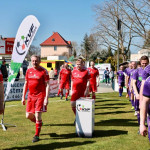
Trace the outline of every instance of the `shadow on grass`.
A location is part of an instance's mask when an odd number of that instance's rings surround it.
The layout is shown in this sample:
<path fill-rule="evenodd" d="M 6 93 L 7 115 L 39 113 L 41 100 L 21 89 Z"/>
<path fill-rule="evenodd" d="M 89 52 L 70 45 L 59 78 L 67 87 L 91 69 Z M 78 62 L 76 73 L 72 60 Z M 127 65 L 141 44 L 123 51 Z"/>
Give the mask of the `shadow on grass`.
<path fill-rule="evenodd" d="M 115 103 L 113 104 L 103 104 L 100 106 L 110 106 L 119 105 L 123 106 L 121 105 L 129 105 L 126 103 Z"/>
<path fill-rule="evenodd" d="M 92 141 L 89 141 L 79 142 L 72 141 L 74 142 L 58 142 L 46 144 L 40 144 L 36 143 L 36 145 L 21 147 L 14 147 L 6 149 L 3 150 L 14 150 L 18 149 L 16 150 L 20 149 L 23 150 L 21 149 L 39 150 L 44 150 L 42 149 L 47 150 L 52 150 L 64 148 L 68 148 L 71 147 L 69 148 L 76 146 L 80 146 L 88 144 L 92 144 L 96 142 Z"/>
<path fill-rule="evenodd" d="M 95 103 L 102 102 L 112 102 L 121 101 L 119 100 L 109 100 L 111 99 L 107 100 L 108 99 L 104 100 L 105 99 L 101 100 L 97 100 L 97 98 Z"/>
<path fill-rule="evenodd" d="M 126 107 L 95 107 L 95 109 L 117 109 L 124 108 Z"/>
<path fill-rule="evenodd" d="M 118 136 L 116 135 L 128 134 L 128 131 L 120 130 L 95 130 L 92 137 L 94 138 L 101 137 Z M 57 135 L 59 134 L 54 133 L 50 133 L 48 134 L 41 134 L 41 136 L 44 135 L 48 135 L 53 139 L 67 139 L 74 138 L 78 138 L 78 137 L 75 133 L 63 134 Z M 44 139 L 42 140 L 46 140 L 48 139 Z"/>
<path fill-rule="evenodd" d="M 138 126 L 137 119 L 111 119 L 109 120 L 105 120 L 98 122 L 95 123 L 95 126 Z"/>
<path fill-rule="evenodd" d="M 133 113 L 133 111 L 116 111 L 114 112 L 107 112 L 99 113 L 95 113 L 95 115 L 103 115 L 112 114 L 116 114 L 129 113 Z"/>
<path fill-rule="evenodd" d="M 42 126 L 75 126 L 74 123 L 67 123 L 65 124 L 45 124 Z"/>
<path fill-rule="evenodd" d="M 95 130 L 93 136 L 94 137 L 105 137 L 116 136 L 126 134 L 128 134 L 128 131 L 120 130 Z"/>

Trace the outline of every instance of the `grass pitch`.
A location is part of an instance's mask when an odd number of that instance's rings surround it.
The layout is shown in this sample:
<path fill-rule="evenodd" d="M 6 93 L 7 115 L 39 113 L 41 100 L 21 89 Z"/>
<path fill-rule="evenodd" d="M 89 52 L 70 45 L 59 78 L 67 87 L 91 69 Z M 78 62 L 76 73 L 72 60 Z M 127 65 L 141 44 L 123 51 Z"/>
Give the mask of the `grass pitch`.
<path fill-rule="evenodd" d="M 150 149 L 150 145 L 147 137 L 145 138 L 137 134 L 138 130 L 138 126 L 137 119 L 134 115 L 134 111 L 131 110 L 131 105 L 129 101 L 125 98 L 124 94 L 122 98 L 118 97 L 118 93 L 106 93 L 104 94 L 97 94 L 97 97 L 95 105 L 95 130 L 93 138 L 84 138 L 76 137 L 75 132 L 75 127 L 73 124 L 75 118 L 70 106 L 70 101 L 60 100 L 58 97 L 54 98 L 49 98 L 48 112 L 43 114 L 42 116 L 44 124 L 42 128 L 40 137 L 40 141 L 36 143 L 32 143 L 32 139 L 34 135 L 35 131 L 35 125 L 31 122 L 25 118 L 25 106 L 22 106 L 20 101 L 6 102 L 6 107 L 5 114 L 4 123 L 9 123 L 14 124 L 18 127 L 7 126 L 8 128 L 6 132 L 1 129 L 0 132 L 0 149 L 11 150 L 17 149 L 21 149 L 52 150 L 57 149 L 70 150 L 142 150 L 146 150 Z"/>

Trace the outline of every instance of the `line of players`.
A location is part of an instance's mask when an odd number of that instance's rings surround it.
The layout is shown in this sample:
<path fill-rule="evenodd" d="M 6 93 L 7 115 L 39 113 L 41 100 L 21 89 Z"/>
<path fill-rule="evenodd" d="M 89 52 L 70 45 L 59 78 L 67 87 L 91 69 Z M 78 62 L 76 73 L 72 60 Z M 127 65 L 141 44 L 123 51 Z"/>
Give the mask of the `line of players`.
<path fill-rule="evenodd" d="M 88 68 L 85 67 L 85 63 L 83 59 L 81 59 L 81 58 L 76 61 L 76 65 L 71 73 L 71 69 L 68 68 L 68 63 L 65 62 L 59 74 L 58 81 L 59 85 L 58 96 L 60 95 L 61 99 L 63 98 L 63 89 L 67 90 L 66 91 L 65 99 L 67 102 L 69 93 L 70 85 L 70 80 L 71 82 L 71 106 L 74 113 L 75 115 L 76 113 L 76 100 L 80 98 L 81 97 L 90 96 L 89 92 L 92 92 L 92 99 L 96 99 L 96 97 L 95 93 L 97 90 L 97 86 L 99 86 L 99 73 L 98 69 L 93 66 L 95 65 L 94 61 L 91 61 L 90 63 L 90 67 Z"/>
<path fill-rule="evenodd" d="M 26 118 L 30 120 L 31 122 L 35 123 L 35 134 L 33 138 L 32 142 L 36 142 L 39 141 L 39 136 L 41 131 L 42 123 L 43 125 L 42 118 L 42 114 L 43 112 L 47 112 L 48 99 L 49 93 L 49 76 L 47 70 L 40 66 L 41 61 L 40 57 L 36 55 L 32 55 L 31 57 L 31 61 L 32 67 L 27 70 L 25 78 L 25 82 L 23 90 L 22 100 L 22 104 L 25 105 L 26 101 L 25 100 L 25 95 L 29 89 L 28 96 L 26 110 Z M 78 59 L 76 62 L 76 68 L 75 66 L 72 72 L 71 71 L 68 67 L 68 63 L 64 63 L 64 67 L 60 72 L 59 78 L 58 81 L 60 85 L 60 89 L 59 91 L 63 97 L 63 92 L 62 92 L 65 87 L 66 91 L 66 101 L 69 94 L 70 82 L 70 76 L 71 78 L 71 84 L 72 82 L 71 89 L 72 92 L 71 97 L 71 106 L 74 113 L 76 116 L 76 100 L 80 98 L 88 95 L 89 91 L 92 92 L 92 99 L 96 99 L 95 93 L 97 89 L 97 86 L 99 86 L 99 74 L 98 70 L 93 66 L 95 65 L 93 61 L 90 62 L 90 67 L 88 68 L 85 67 L 85 63 L 82 59 Z M 0 97 L 0 114 L 4 113 L 4 95 L 3 78 L 0 70 L 0 90 L 1 88 Z M 98 79 L 98 83 L 96 86 L 96 81 Z"/>
<path fill-rule="evenodd" d="M 133 115 L 137 116 L 138 123 L 139 125 L 139 129 L 138 133 L 139 133 L 144 136 L 146 136 L 148 133 L 149 142 L 150 140 L 150 70 L 149 59 L 147 56 L 143 56 L 140 58 L 140 62 L 130 62 L 128 68 L 127 68 L 124 70 L 123 66 L 120 66 L 120 70 L 117 73 L 117 80 L 119 87 L 119 96 L 122 96 L 123 89 L 124 85 L 126 86 L 127 90 L 127 96 L 131 102 L 132 107 L 130 108 L 133 110 L 135 110 L 135 114 Z M 147 117 L 148 132 L 145 125 L 145 121 Z"/>
<path fill-rule="evenodd" d="M 40 66 L 40 57 L 36 55 L 32 55 L 31 58 L 31 62 L 32 66 L 33 67 L 28 69 L 25 78 L 25 82 L 23 92 L 22 100 L 22 104 L 25 105 L 25 96 L 27 92 L 27 90 L 29 90 L 27 103 L 26 110 L 26 118 L 30 120 L 31 122 L 35 123 L 35 134 L 33 138 L 32 142 L 36 142 L 39 141 L 39 137 L 41 130 L 43 122 L 42 121 L 42 113 L 47 111 L 48 100 L 49 90 L 49 76 L 47 70 Z M 80 98 L 81 97 L 87 96 L 87 95 L 89 91 L 89 88 L 92 93 L 92 98 L 96 98 L 95 94 L 97 87 L 98 83 L 96 86 L 96 81 L 97 77 L 99 83 L 99 74 L 98 70 L 94 67 L 94 63 L 93 60 L 90 64 L 92 65 L 88 68 L 87 69 L 84 65 L 84 61 L 82 59 L 78 59 L 76 62 L 76 68 L 75 66 L 72 72 L 71 71 L 68 67 L 68 63 L 64 63 L 64 68 L 62 68 L 59 74 L 58 83 L 59 81 L 60 87 L 59 92 L 62 98 L 63 96 L 63 90 L 65 87 L 66 91 L 66 101 L 67 99 L 69 94 L 70 82 L 70 76 L 71 78 L 71 84 L 72 82 L 71 91 L 72 91 L 71 98 L 71 106 L 74 113 L 76 116 L 76 100 Z"/>

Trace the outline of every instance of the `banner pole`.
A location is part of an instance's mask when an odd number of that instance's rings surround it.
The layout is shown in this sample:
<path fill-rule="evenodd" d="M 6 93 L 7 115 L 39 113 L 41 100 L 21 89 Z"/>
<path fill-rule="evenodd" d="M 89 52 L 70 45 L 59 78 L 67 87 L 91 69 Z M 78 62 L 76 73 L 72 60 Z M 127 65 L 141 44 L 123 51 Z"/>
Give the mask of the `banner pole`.
<path fill-rule="evenodd" d="M 4 101 L 4 110 L 1 121 L 0 125 L 2 126 L 3 131 L 6 131 L 7 129 L 8 128 L 4 125 L 8 125 L 11 126 L 16 127 L 16 125 L 5 123 L 4 122 L 4 117 L 5 107 L 6 103 L 5 105 L 6 101 Z"/>

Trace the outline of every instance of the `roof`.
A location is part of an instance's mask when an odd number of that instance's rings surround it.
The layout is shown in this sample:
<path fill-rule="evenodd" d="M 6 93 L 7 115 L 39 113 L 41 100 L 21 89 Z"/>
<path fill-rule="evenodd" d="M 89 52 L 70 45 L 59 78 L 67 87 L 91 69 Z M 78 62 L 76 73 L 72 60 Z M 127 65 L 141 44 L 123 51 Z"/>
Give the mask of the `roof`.
<path fill-rule="evenodd" d="M 8 42 L 11 42 L 9 41 L 14 42 L 15 40 L 15 38 L 1 38 L 4 40 Z"/>
<path fill-rule="evenodd" d="M 44 46 L 56 46 L 54 45 L 59 46 L 57 45 L 66 46 L 71 46 L 72 48 L 71 43 L 71 41 L 67 41 L 57 32 L 53 32 L 53 35 L 51 36 L 42 43 L 39 45 Z"/>

